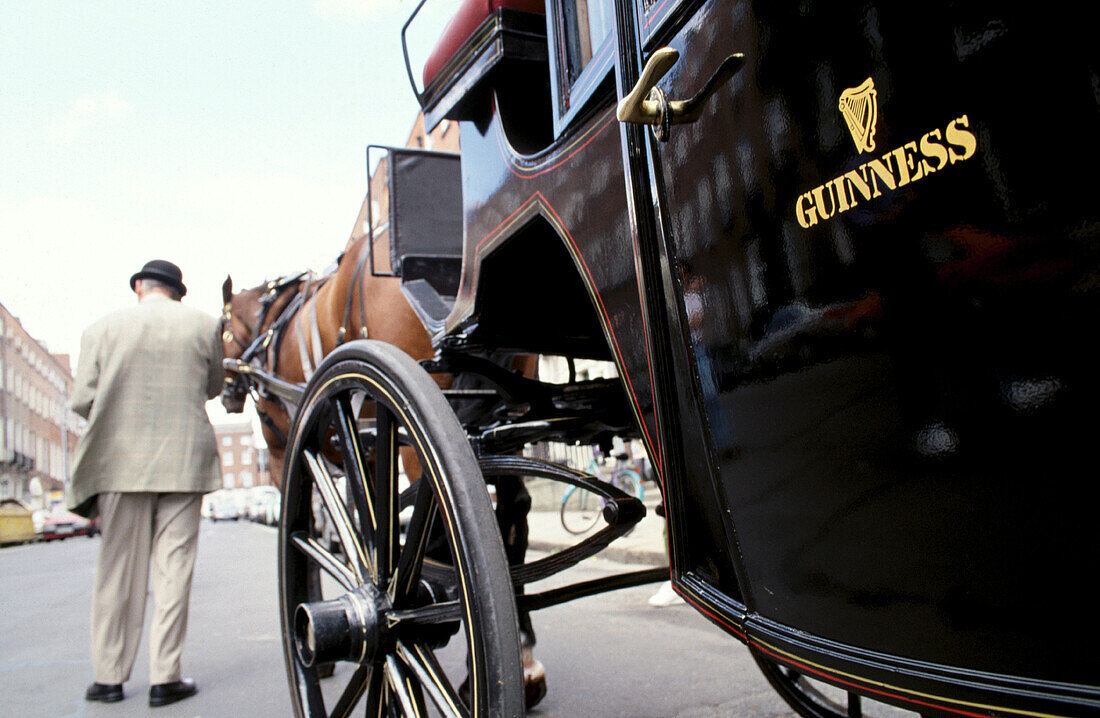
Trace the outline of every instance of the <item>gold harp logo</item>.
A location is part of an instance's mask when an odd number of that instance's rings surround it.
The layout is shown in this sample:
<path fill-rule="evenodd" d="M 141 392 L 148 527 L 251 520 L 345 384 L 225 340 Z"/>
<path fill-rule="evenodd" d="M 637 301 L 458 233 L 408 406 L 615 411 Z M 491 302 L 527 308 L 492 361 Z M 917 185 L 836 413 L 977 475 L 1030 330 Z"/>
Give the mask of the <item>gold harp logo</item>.
<path fill-rule="evenodd" d="M 839 109 L 847 125 L 857 149 L 861 153 L 874 151 L 875 147 L 874 137 L 877 118 L 877 95 L 872 78 L 869 77 L 857 87 L 844 90 L 839 97 Z"/>

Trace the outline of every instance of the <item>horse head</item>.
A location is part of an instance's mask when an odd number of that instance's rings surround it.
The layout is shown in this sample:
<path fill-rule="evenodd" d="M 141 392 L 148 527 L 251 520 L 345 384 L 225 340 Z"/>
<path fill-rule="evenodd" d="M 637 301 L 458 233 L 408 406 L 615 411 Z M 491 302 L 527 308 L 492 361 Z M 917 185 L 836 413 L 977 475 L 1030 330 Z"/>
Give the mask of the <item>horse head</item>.
<path fill-rule="evenodd" d="M 222 316 L 222 336 L 224 356 L 228 359 L 237 359 L 250 364 L 257 360 L 261 362 L 268 358 L 269 345 L 273 342 L 277 344 L 278 321 L 300 290 L 302 274 L 280 278 L 234 294 L 231 277 L 227 276 L 222 288 L 223 307 Z M 228 412 L 237 413 L 243 411 L 244 402 L 249 390 L 249 380 L 236 370 L 227 369 L 224 387 L 222 393 L 222 402 Z M 268 371 L 274 371 L 274 366 L 268 366 Z"/>
<path fill-rule="evenodd" d="M 266 289 L 265 285 L 250 289 L 242 290 L 234 296 L 231 276 L 228 275 L 222 287 L 223 307 L 221 319 L 222 325 L 222 337 L 224 356 L 228 359 L 241 359 L 252 343 L 254 332 L 260 320 L 262 305 L 261 301 Z M 228 413 L 242 413 L 248 392 L 248 382 L 238 371 L 227 369 L 221 397 L 222 403 Z"/>

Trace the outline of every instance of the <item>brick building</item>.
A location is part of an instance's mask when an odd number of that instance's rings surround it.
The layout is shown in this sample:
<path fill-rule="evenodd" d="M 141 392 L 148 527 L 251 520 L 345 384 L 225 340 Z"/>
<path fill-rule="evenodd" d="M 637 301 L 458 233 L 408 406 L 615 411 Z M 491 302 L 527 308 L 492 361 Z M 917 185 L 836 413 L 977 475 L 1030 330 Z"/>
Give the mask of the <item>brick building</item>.
<path fill-rule="evenodd" d="M 25 330 L 18 319 L 0 302 L 0 498 L 17 498 L 36 508 L 48 508 L 52 500 L 59 500 L 70 471 L 72 455 L 85 427 L 85 420 L 67 409 L 73 381 L 69 355 L 53 354 Z"/>
<path fill-rule="evenodd" d="M 269 455 L 266 447 L 257 446 L 251 421 L 214 425 L 221 462 L 224 488 L 247 488 L 264 485 L 272 485 L 269 462 Z"/>

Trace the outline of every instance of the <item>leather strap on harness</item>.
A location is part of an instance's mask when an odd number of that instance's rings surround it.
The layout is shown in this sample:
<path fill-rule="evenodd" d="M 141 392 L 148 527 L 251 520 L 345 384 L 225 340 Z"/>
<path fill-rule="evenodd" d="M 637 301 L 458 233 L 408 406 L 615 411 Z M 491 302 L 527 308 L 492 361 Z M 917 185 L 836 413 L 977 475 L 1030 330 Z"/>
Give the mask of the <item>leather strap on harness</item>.
<path fill-rule="evenodd" d="M 368 335 L 366 320 L 364 291 L 360 283 L 371 247 L 369 245 L 366 252 L 362 251 L 357 261 L 350 288 L 347 296 L 343 321 L 338 333 L 336 342 L 338 346 L 347 341 L 347 330 L 352 310 L 354 294 L 357 288 L 359 292 L 359 304 L 361 324 L 360 338 L 367 339 Z"/>
<path fill-rule="evenodd" d="M 304 377 L 308 381 L 315 372 L 315 368 L 323 361 L 324 351 L 320 336 L 316 312 L 316 303 L 314 303 L 308 313 L 308 317 L 302 316 L 299 320 L 298 349 Z M 314 274 L 309 273 L 306 278 L 306 286 L 300 296 L 304 297 L 303 301 L 307 301 L 316 296 L 316 292 L 330 279 L 332 275 L 326 275 L 322 277 L 314 284 Z M 308 319 L 310 324 L 308 328 L 310 347 L 306 347 L 306 337 L 307 329 L 303 323 Z M 312 349 L 312 361 L 310 355 Z"/>
<path fill-rule="evenodd" d="M 304 317 L 300 317 L 298 321 L 299 326 L 298 339 L 298 343 L 299 357 L 304 377 L 308 382 L 314 372 L 314 368 L 311 362 L 306 344 L 306 329 L 303 324 Z M 306 277 L 306 286 L 301 295 L 304 297 L 308 294 L 312 286 L 313 273 Z"/>
<path fill-rule="evenodd" d="M 315 301 L 311 304 L 310 319 L 310 329 L 314 363 L 318 366 L 322 363 L 324 356 L 323 346 L 319 331 L 319 325 L 317 317 L 317 302 Z"/>
<path fill-rule="evenodd" d="M 288 437 L 286 433 L 282 431 L 266 412 L 262 411 L 254 399 L 254 406 L 257 414 L 261 422 L 276 438 L 284 448 L 288 442 Z"/>

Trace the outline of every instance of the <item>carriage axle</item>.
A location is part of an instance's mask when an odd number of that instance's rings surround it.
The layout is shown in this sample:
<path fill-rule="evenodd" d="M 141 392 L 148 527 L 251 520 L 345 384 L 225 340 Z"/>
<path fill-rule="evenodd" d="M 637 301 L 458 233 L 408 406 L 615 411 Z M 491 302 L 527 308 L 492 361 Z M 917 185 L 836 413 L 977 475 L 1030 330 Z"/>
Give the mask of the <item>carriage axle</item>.
<path fill-rule="evenodd" d="M 386 628 L 385 616 L 390 608 L 389 598 L 369 583 L 336 599 L 298 604 L 294 619 L 295 643 L 299 659 L 305 667 L 337 661 L 350 661 L 362 664 L 373 662 L 384 642 L 391 639 L 390 632 Z"/>

